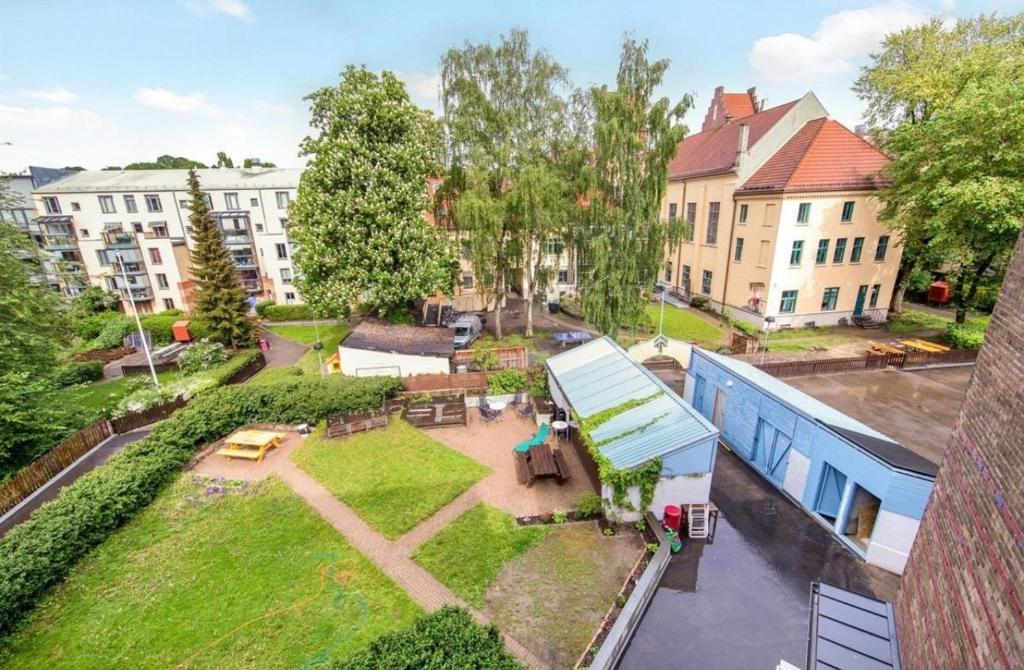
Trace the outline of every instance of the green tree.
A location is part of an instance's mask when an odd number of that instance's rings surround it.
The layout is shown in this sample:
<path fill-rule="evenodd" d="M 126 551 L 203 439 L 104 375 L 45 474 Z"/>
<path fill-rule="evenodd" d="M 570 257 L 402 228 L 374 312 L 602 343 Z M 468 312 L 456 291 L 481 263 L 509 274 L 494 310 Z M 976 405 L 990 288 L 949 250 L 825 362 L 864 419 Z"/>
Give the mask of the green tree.
<path fill-rule="evenodd" d="M 525 297 L 529 303 L 544 273 L 536 269 L 536 258 L 548 236 L 568 223 L 557 215 L 568 208 L 558 197 L 547 197 L 566 190 L 553 183 L 559 172 L 545 168 L 553 161 L 557 161 L 568 130 L 566 92 L 569 86 L 566 70 L 543 51 L 531 51 L 528 32 L 514 29 L 495 46 L 488 44 L 469 44 L 449 50 L 442 59 L 442 100 L 447 143 L 445 156 L 449 175 L 448 194 L 454 196 L 453 218 L 457 228 L 469 237 L 472 263 L 480 286 L 495 305 L 494 327 L 497 338 L 502 336 L 501 307 L 513 269 L 523 270 Z M 528 334 L 532 334 L 532 308 L 528 312 Z M 524 175 L 529 175 L 531 184 L 519 184 Z"/>
<path fill-rule="evenodd" d="M 895 157 L 888 169 L 893 183 L 884 191 L 893 225 L 910 225 L 909 233 L 923 236 L 926 248 L 950 264 L 954 304 L 957 309 L 957 321 L 963 323 L 981 282 L 991 273 L 1004 271 L 1024 221 L 1024 81 L 992 76 L 981 82 L 970 82 L 950 104 L 935 110 L 927 121 L 902 125 L 892 132 L 887 142 Z"/>
<path fill-rule="evenodd" d="M 275 168 L 277 167 L 275 163 L 267 161 L 262 161 L 257 158 L 246 158 L 243 162 L 243 168 L 251 168 L 255 166 L 258 166 L 266 168 Z"/>
<path fill-rule="evenodd" d="M 1011 17 L 984 16 L 959 21 L 951 28 L 938 18 L 923 25 L 905 29 L 887 36 L 880 51 L 872 56 L 872 63 L 864 68 L 853 89 L 867 104 L 866 118 L 872 126 L 883 150 L 894 156 L 897 149 L 893 131 L 907 124 L 927 123 L 937 111 L 949 106 L 963 93 L 969 84 L 992 77 L 1005 78 L 1021 77 L 1024 70 L 1024 14 Z M 902 199 L 908 190 L 905 184 L 881 194 L 886 206 L 879 215 L 897 234 L 904 249 L 890 306 L 893 311 L 900 312 L 905 291 L 918 270 L 936 267 L 946 260 L 942 249 L 933 244 L 933 229 L 929 224 L 931 212 L 920 207 L 909 207 Z"/>
<path fill-rule="evenodd" d="M 189 220 L 194 246 L 191 252 L 192 272 L 197 284 L 194 294 L 196 315 L 208 324 L 211 339 L 227 346 L 235 347 L 250 343 L 253 325 L 248 316 L 249 307 L 229 252 L 224 245 L 220 228 L 209 211 L 195 169 L 190 169 L 188 176 L 188 185 L 191 203 Z"/>
<path fill-rule="evenodd" d="M 693 103 L 689 94 L 674 104 L 667 98 L 655 98 L 654 91 L 662 82 L 669 60 L 649 61 L 647 41 L 639 42 L 627 35 L 622 49 L 616 90 L 593 88 L 592 97 L 595 113 L 594 136 L 594 187 L 590 197 L 587 221 L 579 236 L 580 250 L 586 254 L 580 274 L 581 304 L 588 320 L 604 333 L 615 336 L 622 326 L 638 324 L 645 317 L 646 293 L 654 281 L 663 258 L 666 243 L 677 240 L 681 230 L 660 218 L 660 207 L 667 186 L 668 164 L 687 131 L 681 120 Z"/>
<path fill-rule="evenodd" d="M 217 153 L 217 161 L 215 167 L 222 168 L 234 168 L 234 164 L 232 159 L 225 152 L 221 151 Z"/>
<path fill-rule="evenodd" d="M 368 306 L 384 314 L 439 291 L 451 294 L 459 268 L 451 246 L 423 216 L 429 204 L 425 180 L 437 171 L 436 157 L 439 141 L 438 126 L 429 113 L 413 105 L 403 84 L 393 73 L 385 71 L 379 76 L 364 68 L 347 67 L 339 85 L 318 90 L 307 97 L 313 110 L 311 124 L 319 133 L 302 141 L 301 152 L 310 159 L 301 179 L 297 198 L 290 208 L 291 234 L 297 244 L 295 260 L 304 299 L 320 314 L 342 315 L 363 298 Z"/>
<path fill-rule="evenodd" d="M 124 166 L 123 170 L 143 170 L 166 169 L 204 169 L 208 167 L 206 164 L 183 157 L 177 157 L 169 155 L 162 155 L 152 162 L 136 162 Z"/>

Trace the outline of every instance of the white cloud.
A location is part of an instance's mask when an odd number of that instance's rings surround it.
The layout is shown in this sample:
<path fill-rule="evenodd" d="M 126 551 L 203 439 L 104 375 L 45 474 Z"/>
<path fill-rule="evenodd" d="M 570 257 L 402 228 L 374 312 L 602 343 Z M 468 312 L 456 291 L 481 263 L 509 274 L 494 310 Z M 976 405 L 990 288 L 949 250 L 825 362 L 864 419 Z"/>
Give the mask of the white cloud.
<path fill-rule="evenodd" d="M 0 127 L 13 129 L 36 130 L 53 130 L 72 129 L 77 130 L 97 126 L 100 118 L 92 110 L 66 107 L 42 107 L 32 108 L 0 104 Z"/>
<path fill-rule="evenodd" d="M 437 72 L 431 74 L 419 73 L 409 73 L 395 72 L 396 76 L 405 82 L 413 101 L 432 108 L 438 108 L 441 82 L 441 74 Z"/>
<path fill-rule="evenodd" d="M 254 20 L 247 4 L 242 0 L 187 0 L 183 3 L 191 11 L 199 16 L 224 15 L 245 22 L 250 22 Z"/>
<path fill-rule="evenodd" d="M 876 50 L 886 34 L 927 21 L 930 15 L 924 10 L 902 1 L 857 9 L 840 11 L 825 17 L 812 35 L 786 33 L 764 37 L 756 41 L 748 57 L 749 64 L 761 80 L 772 82 L 796 81 L 806 77 L 843 73 L 853 70 L 858 61 Z"/>
<path fill-rule="evenodd" d="M 55 104 L 68 104 L 77 100 L 77 95 L 66 89 L 59 86 L 36 89 L 21 89 L 16 92 L 19 97 Z"/>
<path fill-rule="evenodd" d="M 260 100 L 255 103 L 256 107 L 261 110 L 268 111 L 283 115 L 292 113 L 292 109 L 288 105 Z"/>
<path fill-rule="evenodd" d="M 161 110 L 179 113 L 198 113 L 210 116 L 224 116 L 224 110 L 208 102 L 202 93 L 179 94 L 160 87 L 141 87 L 136 89 L 134 99 L 141 104 Z"/>

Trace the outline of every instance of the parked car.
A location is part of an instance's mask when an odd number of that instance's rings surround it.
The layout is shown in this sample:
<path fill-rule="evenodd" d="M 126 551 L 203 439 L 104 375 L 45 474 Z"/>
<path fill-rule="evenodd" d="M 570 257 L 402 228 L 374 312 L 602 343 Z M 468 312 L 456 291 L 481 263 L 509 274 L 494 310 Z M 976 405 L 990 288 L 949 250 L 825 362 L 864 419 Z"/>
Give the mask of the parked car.
<path fill-rule="evenodd" d="M 454 345 L 455 349 L 461 349 L 468 348 L 481 334 L 483 325 L 481 320 L 478 316 L 472 315 L 463 315 L 451 324 L 450 327 L 454 332 Z"/>

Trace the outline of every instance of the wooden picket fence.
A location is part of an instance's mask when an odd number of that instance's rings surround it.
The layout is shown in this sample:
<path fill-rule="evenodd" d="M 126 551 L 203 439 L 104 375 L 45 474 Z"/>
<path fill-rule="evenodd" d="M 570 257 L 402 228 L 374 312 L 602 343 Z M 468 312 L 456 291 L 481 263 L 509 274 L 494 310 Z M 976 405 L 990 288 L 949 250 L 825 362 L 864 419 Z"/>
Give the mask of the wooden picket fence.
<path fill-rule="evenodd" d="M 406 391 L 419 393 L 433 391 L 474 391 L 486 389 L 488 376 L 487 372 L 468 372 L 470 373 L 447 374 L 424 374 L 408 377 L 403 380 Z"/>
<path fill-rule="evenodd" d="M 114 433 L 121 434 L 166 418 L 186 405 L 187 401 L 179 397 L 165 403 L 141 411 L 129 413 L 121 417 L 115 418 L 110 421 Z"/>
<path fill-rule="evenodd" d="M 18 473 L 0 487 L 0 514 L 4 514 L 60 472 L 102 441 L 111 436 L 111 428 L 107 421 L 101 420 L 91 425 L 64 441 Z"/>
<path fill-rule="evenodd" d="M 868 355 L 857 357 L 835 358 L 769 362 L 756 365 L 757 368 L 777 377 L 789 377 L 875 369 L 894 368 L 900 369 L 941 365 L 951 365 L 971 363 L 976 360 L 978 353 L 977 349 L 966 349 L 943 352 L 930 352 L 916 351 L 896 353 Z"/>
<path fill-rule="evenodd" d="M 494 348 L 488 351 L 496 355 L 497 361 L 494 369 L 505 369 L 509 368 L 524 369 L 529 368 L 528 351 L 526 347 L 521 346 L 517 347 Z M 470 365 L 475 363 L 479 350 L 457 350 L 451 361 L 457 365 Z"/>

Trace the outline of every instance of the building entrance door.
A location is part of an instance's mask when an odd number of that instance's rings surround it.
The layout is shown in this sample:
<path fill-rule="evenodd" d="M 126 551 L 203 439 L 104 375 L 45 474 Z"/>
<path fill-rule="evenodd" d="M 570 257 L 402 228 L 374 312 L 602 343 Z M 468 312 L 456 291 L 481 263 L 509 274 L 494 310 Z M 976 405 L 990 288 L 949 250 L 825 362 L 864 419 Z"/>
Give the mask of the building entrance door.
<path fill-rule="evenodd" d="M 853 316 L 857 317 L 863 314 L 865 302 L 868 290 L 868 285 L 861 285 L 858 290 Z"/>

